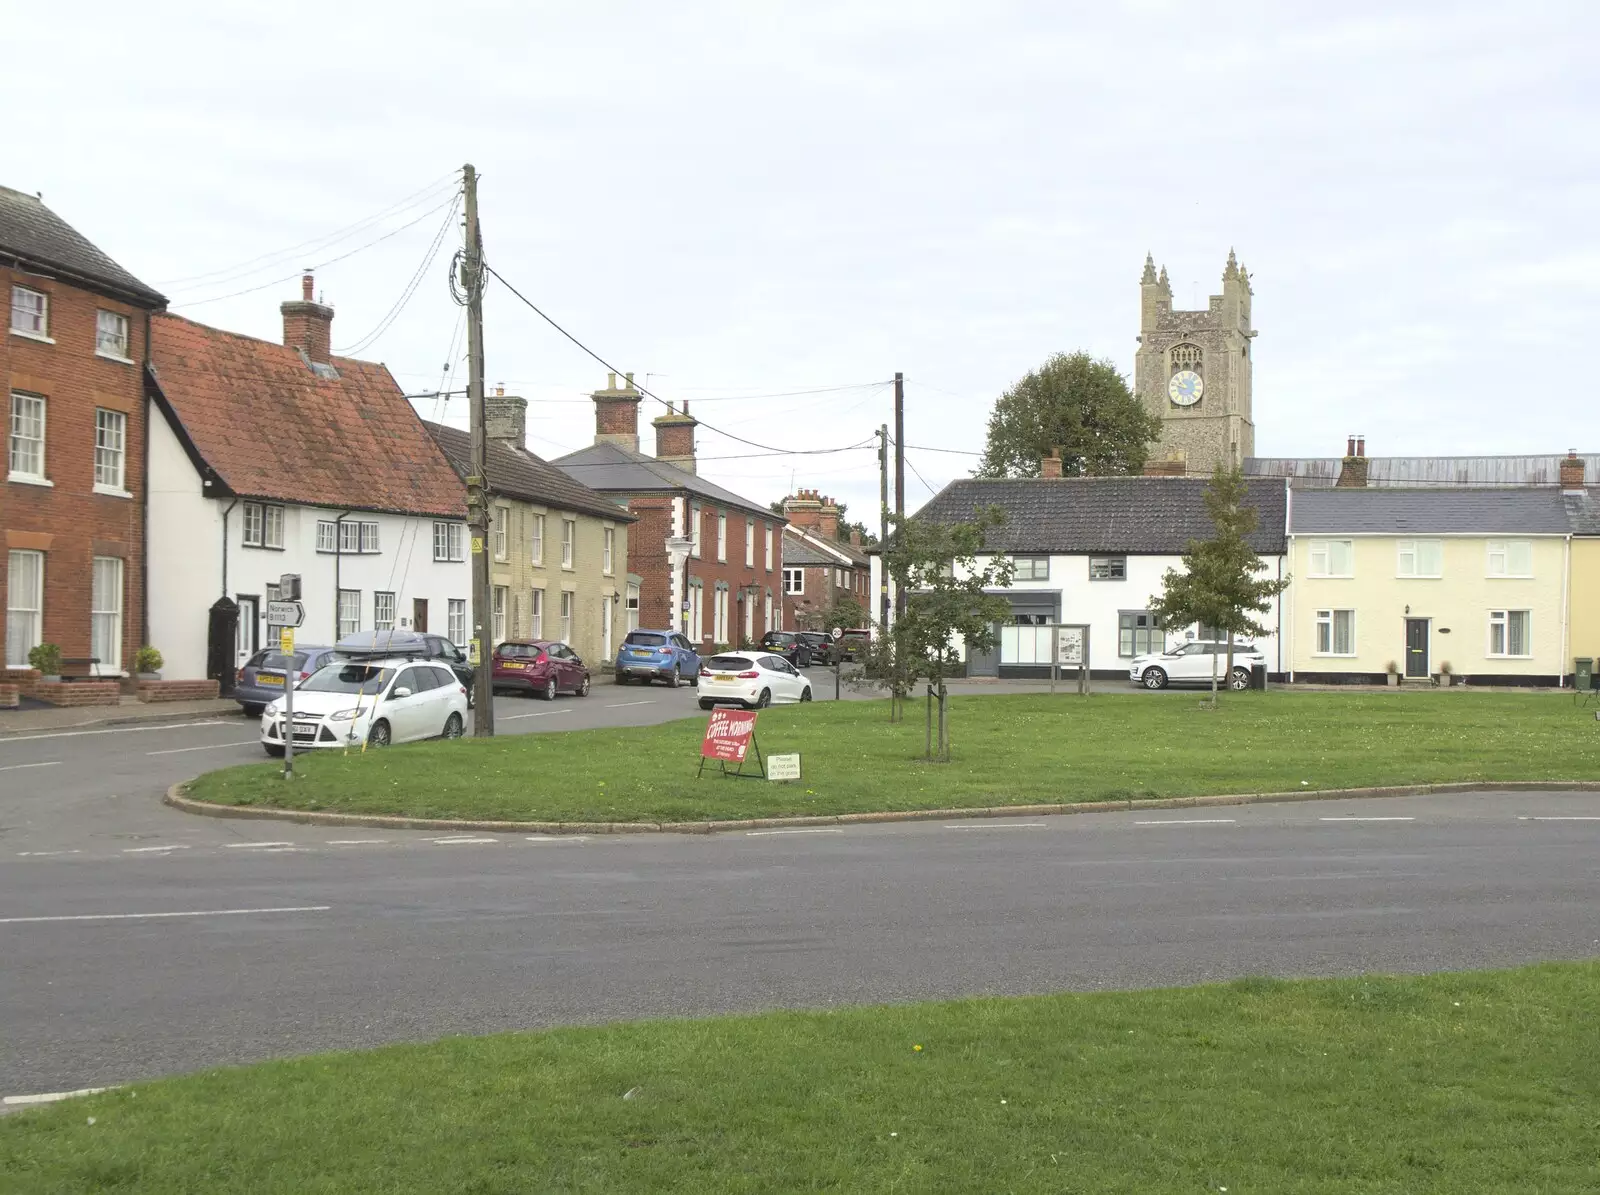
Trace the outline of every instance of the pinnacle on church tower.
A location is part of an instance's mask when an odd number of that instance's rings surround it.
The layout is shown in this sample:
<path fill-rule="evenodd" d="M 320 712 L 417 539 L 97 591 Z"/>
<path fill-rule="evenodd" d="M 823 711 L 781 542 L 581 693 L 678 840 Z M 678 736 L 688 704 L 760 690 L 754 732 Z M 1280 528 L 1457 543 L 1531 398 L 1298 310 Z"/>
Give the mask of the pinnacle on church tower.
<path fill-rule="evenodd" d="M 1154 262 L 1152 253 L 1147 252 L 1146 263 L 1145 261 L 1141 282 L 1142 285 L 1154 284 L 1157 280 Z"/>
<path fill-rule="evenodd" d="M 1239 279 L 1240 273 L 1234 249 L 1230 248 L 1223 276 L 1224 282 Z"/>
<path fill-rule="evenodd" d="M 1160 285 L 1170 289 L 1170 284 L 1167 270 L 1164 265 L 1160 268 L 1159 281 Z"/>

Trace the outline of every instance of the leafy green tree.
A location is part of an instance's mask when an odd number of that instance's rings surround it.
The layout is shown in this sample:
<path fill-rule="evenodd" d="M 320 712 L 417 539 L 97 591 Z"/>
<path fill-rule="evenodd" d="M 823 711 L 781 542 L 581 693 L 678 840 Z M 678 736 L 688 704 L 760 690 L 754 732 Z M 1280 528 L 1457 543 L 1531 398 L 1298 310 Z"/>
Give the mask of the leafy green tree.
<path fill-rule="evenodd" d="M 867 626 L 867 615 L 859 602 L 852 596 L 846 593 L 836 594 L 833 604 L 822 614 L 820 629 L 827 630 L 837 627 L 848 629 L 855 629 Z"/>
<path fill-rule="evenodd" d="M 1059 448 L 1065 476 L 1139 474 L 1161 425 L 1132 394 L 1125 379 L 1110 361 L 1081 352 L 1054 355 L 1003 393 L 990 414 L 985 451 L 975 474 L 981 477 L 1038 477 L 1042 458 Z"/>
<path fill-rule="evenodd" d="M 1238 635 L 1260 636 L 1269 633 L 1258 617 L 1271 611 L 1272 599 L 1288 588 L 1288 578 L 1276 579 L 1264 575 L 1265 565 L 1246 539 L 1257 526 L 1259 514 L 1249 502 L 1248 487 L 1240 470 L 1218 468 L 1206 489 L 1203 500 L 1215 531 L 1210 540 L 1191 541 L 1183 557 L 1183 572 L 1169 568 L 1163 577 L 1163 593 L 1149 603 L 1152 612 L 1165 627 L 1181 627 L 1197 622 L 1227 634 L 1226 676 L 1232 678 L 1234 638 Z M 1211 704 L 1215 707 L 1218 697 L 1216 655 L 1212 656 Z"/>

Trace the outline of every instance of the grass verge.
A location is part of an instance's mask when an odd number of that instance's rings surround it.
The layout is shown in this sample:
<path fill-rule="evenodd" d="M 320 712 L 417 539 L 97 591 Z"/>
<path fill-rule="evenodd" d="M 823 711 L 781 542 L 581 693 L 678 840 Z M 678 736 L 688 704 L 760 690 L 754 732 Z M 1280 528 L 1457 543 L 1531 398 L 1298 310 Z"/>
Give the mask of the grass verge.
<path fill-rule="evenodd" d="M 319 752 L 296 758 L 297 781 L 284 783 L 280 766 L 265 761 L 212 772 L 193 783 L 191 796 L 223 804 L 479 820 L 668 822 L 1338 788 L 1439 782 L 1600 778 L 1600 731 L 1562 695 L 1512 693 L 1370 694 L 1250 693 L 1229 696 L 1215 712 L 1184 696 L 963 696 L 950 699 L 955 761 L 939 765 L 917 762 L 925 736 L 919 706 L 908 722 L 889 724 L 886 702 L 827 703 L 769 709 L 759 715 L 758 738 L 765 753 L 801 752 L 805 779 L 794 784 L 694 776 L 705 721 L 699 717 L 651 727 L 530 734 L 419 744 L 364 754 Z"/>
<path fill-rule="evenodd" d="M 1252 980 L 1195 989 L 968 1001 L 513 1034 L 291 1060 L 152 1083 L 0 1118 L 0 1188 L 29 1192 L 264 1193 L 615 1191 L 1219 1192 L 1250 1194 L 1595 1191 L 1594 1139 L 1600 1111 L 1600 1041 L 1591 1019 L 1600 1002 L 1600 962 L 1490 972 L 1331 981 Z"/>

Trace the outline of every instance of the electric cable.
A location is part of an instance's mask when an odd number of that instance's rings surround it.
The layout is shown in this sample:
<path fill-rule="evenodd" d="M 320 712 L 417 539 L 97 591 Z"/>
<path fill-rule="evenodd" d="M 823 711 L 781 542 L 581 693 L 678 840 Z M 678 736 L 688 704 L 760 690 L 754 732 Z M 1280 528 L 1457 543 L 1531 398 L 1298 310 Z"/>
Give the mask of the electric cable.
<path fill-rule="evenodd" d="M 414 272 L 400 296 L 374 329 L 348 348 L 337 350 L 336 355 L 354 356 L 372 346 L 398 318 L 417 291 L 424 275 L 435 259 L 459 207 L 459 194 L 425 253 L 421 263 Z"/>

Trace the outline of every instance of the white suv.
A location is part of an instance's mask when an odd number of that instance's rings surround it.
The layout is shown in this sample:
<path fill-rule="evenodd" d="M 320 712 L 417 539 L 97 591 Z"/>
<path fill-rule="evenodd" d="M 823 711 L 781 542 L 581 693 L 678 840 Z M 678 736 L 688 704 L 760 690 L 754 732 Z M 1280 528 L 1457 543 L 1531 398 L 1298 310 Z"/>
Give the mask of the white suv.
<path fill-rule="evenodd" d="M 1234 642 L 1233 647 L 1233 671 L 1226 676 L 1228 645 L 1226 641 L 1189 641 L 1175 646 L 1165 653 L 1136 656 L 1130 663 L 1129 676 L 1131 682 L 1154 691 L 1173 685 L 1210 685 L 1215 665 L 1219 684 L 1236 690 L 1249 688 L 1252 667 L 1267 663 L 1264 654 L 1252 644 Z"/>
<path fill-rule="evenodd" d="M 295 687 L 293 697 L 293 741 L 296 750 L 367 745 L 376 747 L 432 737 L 459 738 L 463 733 L 468 707 L 466 689 L 446 663 L 405 657 L 365 657 L 357 659 L 335 659 Z M 269 756 L 284 756 L 283 698 L 269 703 L 261 719 L 261 741 Z"/>

